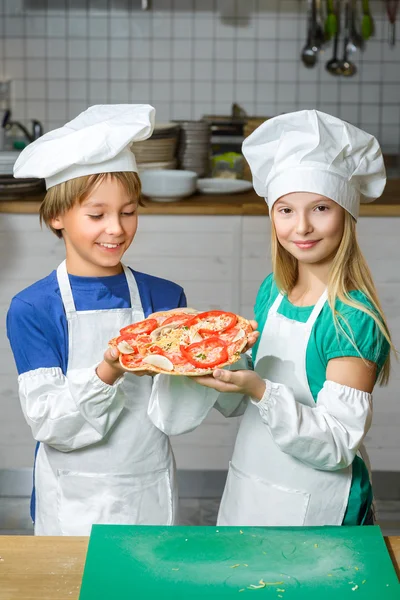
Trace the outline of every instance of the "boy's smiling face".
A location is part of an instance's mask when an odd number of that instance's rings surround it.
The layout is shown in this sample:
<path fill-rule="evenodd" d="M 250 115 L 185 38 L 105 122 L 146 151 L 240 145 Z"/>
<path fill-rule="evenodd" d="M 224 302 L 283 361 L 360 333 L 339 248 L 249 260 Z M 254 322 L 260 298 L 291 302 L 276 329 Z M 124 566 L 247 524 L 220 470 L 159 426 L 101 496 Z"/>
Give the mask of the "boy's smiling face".
<path fill-rule="evenodd" d="M 121 258 L 132 242 L 137 229 L 137 198 L 131 198 L 121 183 L 109 174 L 99 183 L 82 203 L 76 202 L 72 208 L 62 215 L 52 220 L 51 226 L 62 231 L 66 247 L 67 270 L 71 274 L 80 276 L 97 277 L 116 275 L 122 271 Z"/>

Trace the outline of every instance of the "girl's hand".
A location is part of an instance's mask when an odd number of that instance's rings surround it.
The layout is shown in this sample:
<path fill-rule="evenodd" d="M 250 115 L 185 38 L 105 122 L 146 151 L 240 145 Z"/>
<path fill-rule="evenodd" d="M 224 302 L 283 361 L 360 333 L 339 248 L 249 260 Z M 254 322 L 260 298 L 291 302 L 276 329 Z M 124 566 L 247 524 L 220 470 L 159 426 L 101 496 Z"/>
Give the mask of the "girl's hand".
<path fill-rule="evenodd" d="M 242 353 L 246 352 L 254 346 L 259 336 L 259 332 L 257 331 L 258 323 L 254 320 L 250 320 L 249 322 L 253 329 L 253 333 L 249 334 L 248 339 L 248 343 L 244 349 L 243 348 Z"/>
<path fill-rule="evenodd" d="M 241 394 L 248 395 L 257 400 L 261 400 L 265 391 L 266 385 L 259 375 L 253 371 L 246 370 L 230 371 L 220 369 L 216 369 L 212 375 L 195 377 L 192 378 L 195 382 L 206 387 L 212 388 L 220 392 L 243 393 Z"/>

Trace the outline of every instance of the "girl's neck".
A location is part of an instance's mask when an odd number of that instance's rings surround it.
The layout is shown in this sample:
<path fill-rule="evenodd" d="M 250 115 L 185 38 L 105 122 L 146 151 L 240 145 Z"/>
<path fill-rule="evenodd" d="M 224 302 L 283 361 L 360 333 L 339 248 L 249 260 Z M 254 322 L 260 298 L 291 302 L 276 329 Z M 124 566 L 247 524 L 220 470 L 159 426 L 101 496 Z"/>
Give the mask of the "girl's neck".
<path fill-rule="evenodd" d="M 298 277 L 295 285 L 289 294 L 289 300 L 294 304 L 298 306 L 309 306 L 314 305 L 326 289 L 328 282 L 330 268 L 331 264 L 317 264 L 311 265 L 298 262 Z"/>

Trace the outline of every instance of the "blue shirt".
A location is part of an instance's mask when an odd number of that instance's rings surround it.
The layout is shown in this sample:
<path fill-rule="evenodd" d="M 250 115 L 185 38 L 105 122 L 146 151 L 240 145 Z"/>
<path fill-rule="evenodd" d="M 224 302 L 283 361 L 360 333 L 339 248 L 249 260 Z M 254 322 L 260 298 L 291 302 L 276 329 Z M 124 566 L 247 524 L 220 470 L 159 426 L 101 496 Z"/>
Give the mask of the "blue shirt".
<path fill-rule="evenodd" d="M 40 368 L 60 367 L 63 373 L 66 374 L 68 362 L 68 333 L 67 322 L 57 278 L 55 270 L 51 274 L 20 292 L 13 298 L 7 316 L 7 333 L 12 349 L 19 374 Z M 130 295 L 125 273 L 106 277 L 84 277 L 69 275 L 70 284 L 77 311 L 125 308 L 130 308 Z M 186 306 L 186 298 L 182 287 L 170 281 L 132 270 L 137 284 L 145 317 L 154 312 Z"/>

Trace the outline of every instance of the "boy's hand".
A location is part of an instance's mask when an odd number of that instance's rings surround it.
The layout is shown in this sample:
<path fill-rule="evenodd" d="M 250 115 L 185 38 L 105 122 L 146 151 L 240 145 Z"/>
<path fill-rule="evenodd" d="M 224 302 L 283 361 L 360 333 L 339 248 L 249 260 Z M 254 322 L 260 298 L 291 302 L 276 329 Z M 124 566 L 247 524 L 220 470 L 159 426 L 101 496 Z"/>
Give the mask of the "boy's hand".
<path fill-rule="evenodd" d="M 96 372 L 99 378 L 105 383 L 109 385 L 113 385 L 117 379 L 125 373 L 130 371 L 123 368 L 119 361 L 119 353 L 118 349 L 108 347 L 104 354 L 103 361 L 97 366 Z M 156 374 L 152 371 L 140 371 L 138 372 L 133 372 L 133 374 L 139 377 L 146 375 L 149 376 L 153 376 Z"/>
<path fill-rule="evenodd" d="M 253 371 L 247 370 L 232 371 L 216 369 L 212 375 L 195 377 L 192 378 L 195 382 L 206 387 L 212 388 L 220 392 L 240 393 L 248 395 L 257 400 L 261 400 L 265 391 L 266 385 L 259 375 Z"/>

